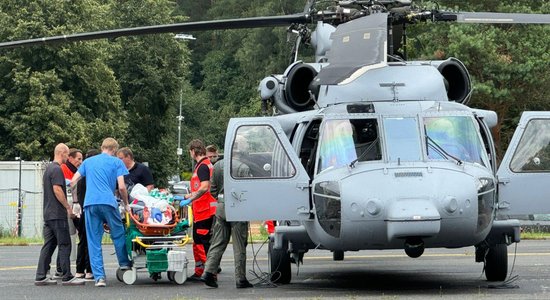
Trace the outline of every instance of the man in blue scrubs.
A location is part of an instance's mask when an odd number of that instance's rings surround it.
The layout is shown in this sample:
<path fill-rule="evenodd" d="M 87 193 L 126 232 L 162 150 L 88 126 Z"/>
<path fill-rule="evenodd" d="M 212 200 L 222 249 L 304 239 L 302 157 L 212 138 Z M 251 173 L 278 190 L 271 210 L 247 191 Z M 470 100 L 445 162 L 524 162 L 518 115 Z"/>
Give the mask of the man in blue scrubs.
<path fill-rule="evenodd" d="M 118 182 L 118 191 L 124 203 L 125 210 L 129 211 L 128 200 L 128 195 L 123 177 L 129 173 L 122 161 L 115 156 L 119 146 L 117 141 L 112 138 L 106 138 L 103 142 L 101 147 L 102 153 L 84 161 L 71 181 L 72 188 L 82 176 L 85 176 L 86 184 L 85 203 L 84 207 L 87 238 L 91 267 L 96 281 L 95 285 L 99 287 L 106 287 L 106 277 L 104 269 L 101 243 L 104 231 L 103 224 L 108 224 L 115 249 L 119 265 L 122 270 L 131 268 L 125 241 L 125 232 L 114 193 Z"/>

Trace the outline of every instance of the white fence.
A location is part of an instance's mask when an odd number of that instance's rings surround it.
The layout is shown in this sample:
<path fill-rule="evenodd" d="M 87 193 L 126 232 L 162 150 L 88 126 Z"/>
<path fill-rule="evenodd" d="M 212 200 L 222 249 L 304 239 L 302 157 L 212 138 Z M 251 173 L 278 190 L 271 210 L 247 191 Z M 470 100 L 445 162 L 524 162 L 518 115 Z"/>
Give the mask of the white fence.
<path fill-rule="evenodd" d="M 0 226 L 1 234 L 17 235 L 19 198 L 21 197 L 21 215 L 22 219 L 21 226 L 21 235 L 24 237 L 33 237 L 42 236 L 43 216 L 43 195 L 42 178 L 47 162 L 30 162 L 8 161 L 0 162 Z M 18 190 L 21 184 L 21 191 Z"/>

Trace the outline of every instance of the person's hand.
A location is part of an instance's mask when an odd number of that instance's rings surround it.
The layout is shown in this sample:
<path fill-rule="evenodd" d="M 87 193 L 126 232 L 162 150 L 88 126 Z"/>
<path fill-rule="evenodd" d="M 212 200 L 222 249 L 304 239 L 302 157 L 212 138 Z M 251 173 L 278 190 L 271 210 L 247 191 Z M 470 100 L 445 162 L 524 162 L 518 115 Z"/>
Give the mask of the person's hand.
<path fill-rule="evenodd" d="M 129 213 L 131 212 L 131 209 L 129 204 L 125 204 L 124 207 L 125 211 Z"/>
<path fill-rule="evenodd" d="M 67 210 L 68 216 L 69 218 L 74 219 L 76 218 L 76 216 L 73 212 L 73 211 L 71 207 L 69 207 L 65 210 Z"/>
<path fill-rule="evenodd" d="M 75 214 L 77 218 L 80 218 L 82 213 L 82 209 L 80 205 L 78 204 L 80 203 L 74 203 L 72 209 L 73 214 Z"/>
<path fill-rule="evenodd" d="M 185 206 L 190 204 L 191 202 L 191 200 L 189 199 L 184 199 L 184 200 L 180 202 L 180 206 Z"/>
<path fill-rule="evenodd" d="M 180 195 L 176 195 L 172 197 L 174 198 L 173 199 L 177 201 L 181 201 L 185 200 L 185 197 Z"/>

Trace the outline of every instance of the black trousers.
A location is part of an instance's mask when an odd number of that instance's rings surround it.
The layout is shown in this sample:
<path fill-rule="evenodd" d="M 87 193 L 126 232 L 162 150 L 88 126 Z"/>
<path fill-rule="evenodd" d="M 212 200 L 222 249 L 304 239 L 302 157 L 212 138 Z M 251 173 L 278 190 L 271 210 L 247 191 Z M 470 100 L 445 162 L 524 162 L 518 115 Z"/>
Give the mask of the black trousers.
<path fill-rule="evenodd" d="M 73 277 L 70 270 L 70 261 L 71 243 L 68 220 L 58 219 L 60 220 L 49 220 L 45 221 L 43 229 L 44 243 L 41 249 L 36 274 L 36 280 L 41 280 L 45 278 L 48 271 L 52 256 L 57 246 L 58 249 L 58 259 L 60 268 L 63 275 L 63 281 L 69 280 Z"/>
<path fill-rule="evenodd" d="M 77 247 L 76 270 L 77 273 L 92 273 L 88 251 L 87 237 L 86 233 L 85 222 L 85 217 L 82 213 L 80 217 L 73 220 L 78 233 L 79 241 Z"/>

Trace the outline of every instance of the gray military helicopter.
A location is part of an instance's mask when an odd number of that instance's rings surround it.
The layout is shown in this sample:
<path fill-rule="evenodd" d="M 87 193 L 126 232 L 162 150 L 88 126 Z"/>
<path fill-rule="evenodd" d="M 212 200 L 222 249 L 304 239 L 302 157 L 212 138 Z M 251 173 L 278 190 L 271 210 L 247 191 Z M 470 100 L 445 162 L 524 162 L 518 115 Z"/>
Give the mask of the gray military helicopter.
<path fill-rule="evenodd" d="M 343 260 L 344 252 L 368 249 L 403 249 L 412 258 L 421 256 L 426 248 L 475 247 L 475 262 L 484 262 L 484 270 L 488 281 L 504 281 L 507 275 L 507 246 L 520 241 L 520 222 L 504 216 L 550 212 L 548 160 L 550 152 L 550 112 L 525 112 L 503 159 L 497 169 L 496 152 L 490 129 L 498 122 L 496 112 L 467 107 L 472 89 L 469 73 L 464 64 L 455 58 L 437 61 L 407 61 L 407 54 L 395 51 L 406 41 L 407 24 L 426 21 L 446 22 L 512 24 L 517 23 L 550 24 L 550 14 L 463 13 L 421 9 L 406 0 L 338 1 L 324 9 L 318 9 L 315 1 L 309 0 L 302 14 L 199 22 L 122 29 L 0 43 L 0 48 L 145 34 L 275 26 L 289 26 L 289 30 L 296 33 L 295 54 L 303 43 L 311 43 L 315 48 L 315 62 L 309 63 L 295 59 L 283 74 L 269 76 L 261 81 L 259 88 L 264 108 L 273 107 L 273 116 L 231 119 L 228 125 L 225 144 L 225 200 L 228 220 L 278 220 L 275 234 L 270 238 L 269 249 L 271 280 L 277 283 L 291 282 L 291 263 L 299 264 L 309 249 L 331 250 L 335 260 Z"/>

